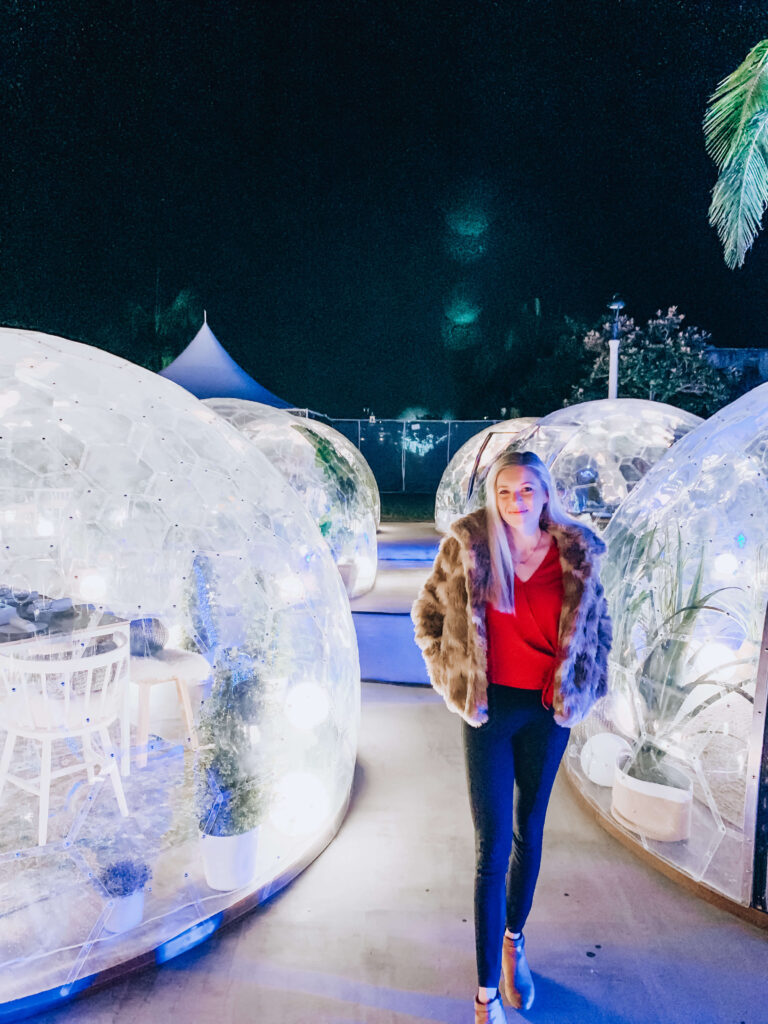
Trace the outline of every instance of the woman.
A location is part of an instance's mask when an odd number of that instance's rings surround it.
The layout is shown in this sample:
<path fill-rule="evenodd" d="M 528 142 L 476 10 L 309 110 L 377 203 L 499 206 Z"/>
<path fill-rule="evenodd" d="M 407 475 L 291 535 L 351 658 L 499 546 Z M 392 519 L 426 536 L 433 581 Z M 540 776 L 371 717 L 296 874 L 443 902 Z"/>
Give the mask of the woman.
<path fill-rule="evenodd" d="M 478 991 L 475 1000 L 475 1023 L 505 1024 L 501 998 L 515 1008 L 529 1009 L 534 999 L 534 985 L 525 955 L 523 932 L 539 871 L 544 820 L 552 785 L 573 724 L 583 719 L 606 689 L 611 627 L 597 565 L 605 545 L 593 532 L 564 513 L 545 464 L 531 451 L 501 455 L 488 474 L 486 506 L 458 520 L 443 540 L 431 573 L 412 609 L 416 639 L 423 652 L 432 684 L 451 710 L 461 715 L 469 795 L 476 840 L 475 921 Z"/>

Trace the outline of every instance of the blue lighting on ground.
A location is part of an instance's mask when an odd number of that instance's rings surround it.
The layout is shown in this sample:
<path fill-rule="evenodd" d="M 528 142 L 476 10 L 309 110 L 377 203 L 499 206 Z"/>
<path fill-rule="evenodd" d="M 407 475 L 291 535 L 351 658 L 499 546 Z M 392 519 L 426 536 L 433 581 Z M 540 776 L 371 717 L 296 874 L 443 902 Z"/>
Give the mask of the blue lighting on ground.
<path fill-rule="evenodd" d="M 208 938 L 216 931 L 222 922 L 223 912 L 221 912 L 193 926 L 159 946 L 155 951 L 156 963 L 162 964 L 197 946 Z"/>
<path fill-rule="evenodd" d="M 0 1022 L 8 1022 L 26 1019 L 68 1001 L 74 996 L 88 987 L 93 983 L 95 976 L 91 975 L 87 977 L 79 979 L 70 984 L 19 999 L 6 1002 L 0 1004 Z"/>
<path fill-rule="evenodd" d="M 69 1001 L 75 996 L 92 985 L 98 975 L 90 975 L 66 985 L 0 1004 L 0 1024 L 26 1019 Z M 160 945 L 155 951 L 156 964 L 163 964 L 200 944 L 212 935 L 221 925 L 223 918 L 223 911 L 194 925 Z"/>

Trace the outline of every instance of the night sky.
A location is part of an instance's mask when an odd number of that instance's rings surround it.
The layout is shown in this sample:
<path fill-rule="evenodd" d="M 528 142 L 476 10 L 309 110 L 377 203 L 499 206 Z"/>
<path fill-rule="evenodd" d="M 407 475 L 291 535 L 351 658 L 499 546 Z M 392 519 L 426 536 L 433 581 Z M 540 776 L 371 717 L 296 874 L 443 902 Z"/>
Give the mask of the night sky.
<path fill-rule="evenodd" d="M 461 286 L 478 305 L 479 348 L 501 346 L 524 305 L 539 297 L 544 315 L 597 319 L 616 290 L 637 319 L 674 303 L 721 346 L 768 346 L 768 238 L 760 235 L 742 270 L 728 271 L 706 213 L 716 172 L 704 149 L 701 121 L 713 88 L 768 31 L 766 3 L 566 0 L 250 0 L 122 0 L 2 0 L 2 189 L 0 193 L 0 320 L 74 337 L 137 358 L 130 339 L 131 309 L 167 304 L 184 288 L 193 289 L 222 345 L 261 383 L 287 400 L 338 416 L 359 416 L 365 406 L 386 417 L 416 404 L 443 410 L 449 388 L 443 340 L 446 300 Z M 470 203 L 488 214 L 483 257 L 462 265 L 448 252 L 446 215 Z"/>

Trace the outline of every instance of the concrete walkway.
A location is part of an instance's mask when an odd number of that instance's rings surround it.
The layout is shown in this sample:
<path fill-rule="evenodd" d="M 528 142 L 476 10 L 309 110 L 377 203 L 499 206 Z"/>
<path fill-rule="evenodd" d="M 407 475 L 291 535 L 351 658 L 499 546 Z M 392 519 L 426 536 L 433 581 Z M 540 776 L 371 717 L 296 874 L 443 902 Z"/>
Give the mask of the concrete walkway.
<path fill-rule="evenodd" d="M 155 1024 L 172 1021 L 193 1024 L 417 1024 L 424 1021 L 469 1024 L 473 1019 L 472 838 L 461 757 L 458 720 L 429 689 L 365 683 L 358 775 L 350 812 L 337 838 L 313 865 L 273 901 L 202 946 L 162 968 L 141 973 L 37 1020 L 58 1024 Z M 509 1022 L 524 1019 L 542 1024 L 766 1024 L 768 1017 L 768 935 L 697 899 L 640 862 L 594 823 L 575 802 L 568 782 L 558 778 L 548 819 L 542 875 L 525 936 L 538 991 L 535 1006 L 527 1015 L 509 1014 Z"/>

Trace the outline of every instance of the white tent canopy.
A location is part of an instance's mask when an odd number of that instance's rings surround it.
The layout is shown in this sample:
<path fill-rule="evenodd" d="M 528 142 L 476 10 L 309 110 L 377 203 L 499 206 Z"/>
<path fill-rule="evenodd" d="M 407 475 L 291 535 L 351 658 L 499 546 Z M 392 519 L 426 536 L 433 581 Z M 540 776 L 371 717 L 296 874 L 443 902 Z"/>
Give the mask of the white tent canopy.
<path fill-rule="evenodd" d="M 292 404 L 276 396 L 263 387 L 242 369 L 225 350 L 208 326 L 206 318 L 200 329 L 190 343 L 173 362 L 159 373 L 165 377 L 180 385 L 200 399 L 216 397 L 238 398 L 259 402 L 279 408 L 292 408 Z"/>

